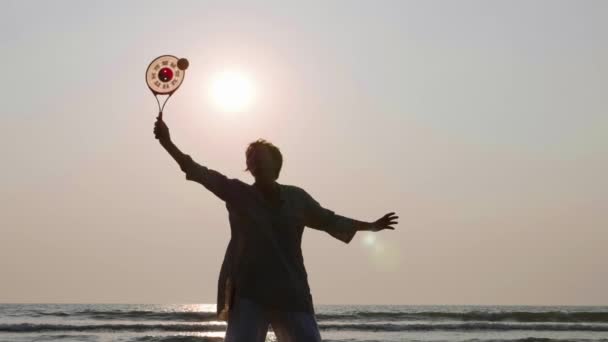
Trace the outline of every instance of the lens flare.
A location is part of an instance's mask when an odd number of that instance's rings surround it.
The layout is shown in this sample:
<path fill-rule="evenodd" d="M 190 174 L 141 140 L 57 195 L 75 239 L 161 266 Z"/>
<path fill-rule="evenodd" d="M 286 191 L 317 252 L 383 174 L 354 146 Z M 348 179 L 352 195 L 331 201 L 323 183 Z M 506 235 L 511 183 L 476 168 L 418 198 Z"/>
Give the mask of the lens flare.
<path fill-rule="evenodd" d="M 388 241 L 379 240 L 378 232 L 367 232 L 363 238 L 361 239 L 363 247 L 366 249 L 370 256 L 370 261 L 374 266 L 377 269 L 384 271 L 393 271 L 398 269 L 401 261 L 401 250 Z"/>
<path fill-rule="evenodd" d="M 374 244 L 376 240 L 376 235 L 373 233 L 368 232 L 363 238 L 363 244 L 367 247 L 372 247 Z"/>

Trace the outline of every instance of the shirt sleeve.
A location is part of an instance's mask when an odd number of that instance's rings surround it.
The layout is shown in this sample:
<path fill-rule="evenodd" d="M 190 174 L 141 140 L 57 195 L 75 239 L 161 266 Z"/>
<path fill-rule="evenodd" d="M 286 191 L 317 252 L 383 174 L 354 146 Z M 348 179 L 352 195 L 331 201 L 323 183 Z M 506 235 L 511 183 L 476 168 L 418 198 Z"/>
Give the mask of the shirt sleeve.
<path fill-rule="evenodd" d="M 302 190 L 303 197 L 304 217 L 305 225 L 311 228 L 324 231 L 328 233 L 335 238 L 344 242 L 345 243 L 349 243 L 353 238 L 357 230 L 356 227 L 356 221 L 350 218 L 339 215 L 333 211 L 323 207 L 313 198 L 306 191 Z"/>
<path fill-rule="evenodd" d="M 189 155 L 185 154 L 180 164 L 180 168 L 185 174 L 186 180 L 193 181 L 199 183 L 225 202 L 233 202 L 237 197 L 238 187 L 237 180 L 233 179 L 230 179 L 218 171 L 208 168 L 195 162 Z"/>

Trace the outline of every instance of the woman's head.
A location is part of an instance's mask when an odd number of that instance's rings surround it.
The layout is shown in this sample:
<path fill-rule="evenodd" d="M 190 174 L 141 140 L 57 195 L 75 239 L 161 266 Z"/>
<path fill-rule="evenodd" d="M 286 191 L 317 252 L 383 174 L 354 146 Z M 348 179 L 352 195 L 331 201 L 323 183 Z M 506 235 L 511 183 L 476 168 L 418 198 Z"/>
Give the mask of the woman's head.
<path fill-rule="evenodd" d="M 250 171 L 258 183 L 271 183 L 278 179 L 283 161 L 281 152 L 275 145 L 263 139 L 259 139 L 251 143 L 250 143 L 246 151 L 246 161 L 247 167 L 246 171 Z"/>

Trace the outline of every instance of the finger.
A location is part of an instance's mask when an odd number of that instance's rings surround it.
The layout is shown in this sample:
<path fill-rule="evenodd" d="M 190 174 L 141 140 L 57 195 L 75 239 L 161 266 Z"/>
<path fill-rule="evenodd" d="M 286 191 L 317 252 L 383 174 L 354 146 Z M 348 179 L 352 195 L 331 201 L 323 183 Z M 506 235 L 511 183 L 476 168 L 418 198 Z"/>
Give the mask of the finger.
<path fill-rule="evenodd" d="M 385 214 L 384 217 L 389 217 L 395 214 L 395 212 L 392 212 Z"/>

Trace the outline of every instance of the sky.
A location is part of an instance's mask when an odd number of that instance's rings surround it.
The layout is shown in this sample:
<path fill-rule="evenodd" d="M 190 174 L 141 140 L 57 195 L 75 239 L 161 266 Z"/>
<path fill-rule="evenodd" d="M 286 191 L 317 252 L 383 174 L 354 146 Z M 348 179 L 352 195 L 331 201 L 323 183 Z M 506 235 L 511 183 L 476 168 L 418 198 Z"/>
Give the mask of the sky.
<path fill-rule="evenodd" d="M 169 99 L 163 115 L 176 145 L 200 163 L 251 184 L 253 180 L 245 170 L 245 148 L 250 141 L 265 137 L 280 148 L 285 159 L 279 183 L 301 186 L 325 207 L 355 219 L 371 221 L 393 210 L 401 217 L 395 231 L 359 232 L 348 245 L 314 229 L 305 229 L 302 247 L 314 304 L 608 305 L 608 2 L 604 1 L 192 1 L 2 1 L 0 15 L 0 64 L 3 68 L 0 150 L 3 159 L 0 183 L 0 303 L 215 303 L 218 271 L 230 236 L 225 205 L 199 184 L 185 180 L 184 174 L 158 143 L 152 132 L 158 106 L 144 81 L 145 68 L 157 56 L 167 54 L 188 58 L 190 65 L 181 88 Z M 228 112 L 214 105 L 208 95 L 215 75 L 228 70 L 249 76 L 255 90 L 255 100 L 242 112 Z"/>

